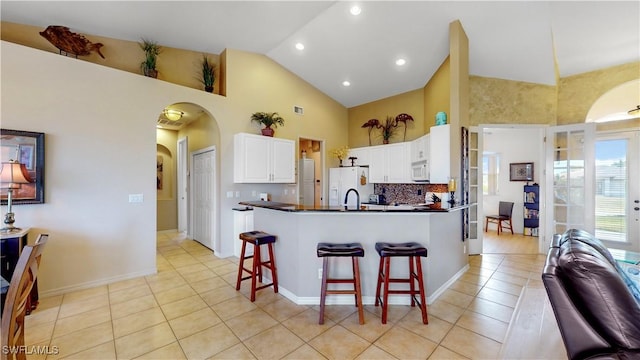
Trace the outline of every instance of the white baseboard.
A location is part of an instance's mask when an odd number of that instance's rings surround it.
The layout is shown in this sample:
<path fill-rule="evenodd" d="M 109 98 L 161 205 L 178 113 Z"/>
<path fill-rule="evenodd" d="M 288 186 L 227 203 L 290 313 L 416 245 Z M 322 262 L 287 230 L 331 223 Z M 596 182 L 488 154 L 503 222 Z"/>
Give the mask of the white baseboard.
<path fill-rule="evenodd" d="M 125 280 L 127 280 L 143 276 L 151 275 L 157 273 L 156 267 L 138 272 L 126 274 L 114 277 L 92 281 L 75 285 L 42 291 L 39 292 L 39 296 L 43 298 L 48 297 L 60 295 L 67 293 L 86 289 L 109 284 Z"/>
<path fill-rule="evenodd" d="M 426 298 L 427 304 L 431 304 L 469 269 L 469 265 L 467 264 L 432 294 Z M 287 290 L 281 286 L 279 286 L 279 293 L 296 304 L 299 305 L 320 305 L 320 297 L 299 297 Z M 354 305 L 354 295 L 331 295 L 326 298 L 325 305 Z M 406 295 L 390 295 L 388 301 L 390 305 L 411 305 L 411 298 Z M 375 296 L 363 296 L 362 301 L 364 305 L 375 305 Z M 271 281 L 269 278 L 267 281 Z"/>

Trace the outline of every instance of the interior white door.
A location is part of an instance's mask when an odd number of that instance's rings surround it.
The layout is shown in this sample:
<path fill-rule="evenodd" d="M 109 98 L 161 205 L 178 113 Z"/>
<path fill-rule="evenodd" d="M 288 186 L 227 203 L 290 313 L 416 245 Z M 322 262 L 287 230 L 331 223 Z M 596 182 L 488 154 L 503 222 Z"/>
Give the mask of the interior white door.
<path fill-rule="evenodd" d="M 192 154 L 192 169 L 191 173 L 192 185 L 193 221 L 193 239 L 199 242 L 203 245 L 215 251 L 217 247 L 215 243 L 216 228 L 215 219 L 215 174 L 216 156 L 215 147 L 211 147 Z"/>
<path fill-rule="evenodd" d="M 546 184 L 545 209 L 545 233 L 544 249 L 548 248 L 549 242 L 554 234 L 560 234 L 569 229 L 581 229 L 594 234 L 594 199 L 595 161 L 594 157 L 595 137 L 595 123 L 551 127 L 547 129 L 546 144 L 546 165 L 545 180 Z"/>
<path fill-rule="evenodd" d="M 177 192 L 178 232 L 188 232 L 188 154 L 188 138 L 186 137 L 178 140 L 177 145 Z"/>

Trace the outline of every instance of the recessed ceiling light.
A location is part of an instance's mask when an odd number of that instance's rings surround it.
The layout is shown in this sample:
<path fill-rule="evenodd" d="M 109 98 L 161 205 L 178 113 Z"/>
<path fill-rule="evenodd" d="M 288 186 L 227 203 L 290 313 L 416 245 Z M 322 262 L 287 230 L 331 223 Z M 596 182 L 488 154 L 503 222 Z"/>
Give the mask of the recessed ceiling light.
<path fill-rule="evenodd" d="M 352 6 L 350 9 L 350 13 L 355 16 L 359 15 L 361 12 L 361 8 L 358 6 Z"/>
<path fill-rule="evenodd" d="M 348 81 L 346 80 L 342 82 L 342 85 L 346 87 L 350 86 L 352 84 Z"/>
<path fill-rule="evenodd" d="M 301 50 L 303 50 L 305 48 L 304 44 L 300 43 L 296 43 L 295 45 L 296 49 Z"/>
<path fill-rule="evenodd" d="M 396 65 L 401 66 L 405 65 L 406 64 L 406 60 L 402 58 L 400 58 L 395 61 Z"/>

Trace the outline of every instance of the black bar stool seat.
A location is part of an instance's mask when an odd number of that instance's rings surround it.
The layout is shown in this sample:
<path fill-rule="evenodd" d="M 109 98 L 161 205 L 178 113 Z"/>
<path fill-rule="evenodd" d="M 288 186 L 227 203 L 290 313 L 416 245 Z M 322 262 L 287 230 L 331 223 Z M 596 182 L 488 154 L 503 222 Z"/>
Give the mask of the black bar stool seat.
<path fill-rule="evenodd" d="M 414 307 L 417 303 L 421 309 L 423 323 L 428 325 L 428 317 L 426 305 L 425 289 L 424 285 L 421 261 L 420 257 L 427 257 L 428 253 L 427 249 L 419 243 L 415 242 L 392 243 L 386 242 L 376 242 L 375 248 L 380 257 L 376 295 L 375 306 L 382 305 L 382 323 L 387 324 L 388 302 L 388 294 L 407 294 L 411 296 L 411 306 Z M 409 278 L 391 278 L 390 261 L 392 257 L 407 257 L 409 261 Z M 409 290 L 389 289 L 390 283 L 409 283 Z M 419 294 L 419 300 L 415 297 Z"/>
<path fill-rule="evenodd" d="M 278 286 L 277 271 L 273 247 L 277 237 L 274 235 L 259 231 L 242 232 L 239 236 L 239 240 L 243 241 L 241 252 L 237 279 L 236 290 L 240 290 L 241 282 L 251 278 L 251 290 L 250 301 L 255 301 L 255 292 L 273 285 L 274 293 L 278 293 Z M 262 283 L 262 267 L 269 269 L 272 276 L 272 283 L 257 286 L 256 280 Z M 261 254 L 261 245 L 268 245 L 268 260 L 263 261 Z M 245 256 L 247 243 L 254 246 L 253 255 Z M 244 267 L 244 260 L 252 257 L 252 267 L 249 269 Z M 249 273 L 249 276 L 243 277 L 243 272 Z"/>
<path fill-rule="evenodd" d="M 364 249 L 360 243 L 353 242 L 351 243 L 334 243 L 322 242 L 317 244 L 317 257 L 323 258 L 322 279 L 320 307 L 319 324 L 324 324 L 324 319 L 325 301 L 327 295 L 338 294 L 353 294 L 355 297 L 355 304 L 358 308 L 359 318 L 359 323 L 364 325 L 364 317 L 361 288 L 360 275 L 358 261 L 358 257 L 364 257 Z M 332 278 L 329 274 L 329 257 L 351 257 L 352 263 L 352 278 Z M 353 284 L 353 289 L 328 289 L 328 284 Z"/>

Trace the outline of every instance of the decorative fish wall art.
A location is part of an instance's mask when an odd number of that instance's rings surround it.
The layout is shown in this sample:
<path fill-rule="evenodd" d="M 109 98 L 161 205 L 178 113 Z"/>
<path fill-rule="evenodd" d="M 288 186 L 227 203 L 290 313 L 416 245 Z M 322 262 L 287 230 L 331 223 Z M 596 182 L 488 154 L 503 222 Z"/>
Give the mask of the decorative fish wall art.
<path fill-rule="evenodd" d="M 69 28 L 64 26 L 50 25 L 43 31 L 38 33 L 60 50 L 60 54 L 66 55 L 70 54 L 76 57 L 90 55 L 91 51 L 95 51 L 104 59 L 104 55 L 100 52 L 100 48 L 103 47 L 103 43 L 93 43 L 81 34 L 75 33 L 70 31 Z"/>

